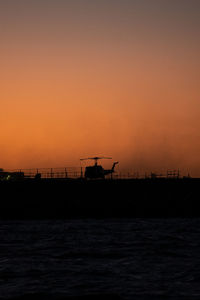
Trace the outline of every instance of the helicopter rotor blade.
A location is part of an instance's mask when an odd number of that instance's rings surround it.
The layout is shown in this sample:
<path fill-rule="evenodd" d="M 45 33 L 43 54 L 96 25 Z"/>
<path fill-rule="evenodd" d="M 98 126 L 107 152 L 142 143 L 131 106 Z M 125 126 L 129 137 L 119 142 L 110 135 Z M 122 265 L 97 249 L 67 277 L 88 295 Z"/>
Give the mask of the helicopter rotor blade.
<path fill-rule="evenodd" d="M 110 157 L 90 157 L 92 158 L 88 158 L 91 159 L 97 160 L 100 159 L 113 159 Z"/>
<path fill-rule="evenodd" d="M 95 159 L 97 158 L 82 158 L 80 159 L 81 161 L 86 160 Z"/>
<path fill-rule="evenodd" d="M 84 158 L 80 159 L 81 161 L 84 160 L 91 160 L 89 159 L 93 160 L 106 159 L 113 159 L 110 157 L 90 157 L 88 158 Z"/>

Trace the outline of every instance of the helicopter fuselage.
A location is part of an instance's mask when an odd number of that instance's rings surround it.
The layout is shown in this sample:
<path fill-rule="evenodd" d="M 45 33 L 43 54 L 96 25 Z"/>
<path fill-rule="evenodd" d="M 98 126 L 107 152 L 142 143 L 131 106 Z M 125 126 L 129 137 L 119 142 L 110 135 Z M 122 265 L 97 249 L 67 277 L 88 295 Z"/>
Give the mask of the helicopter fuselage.
<path fill-rule="evenodd" d="M 99 165 L 94 165 L 96 166 L 90 166 L 86 167 L 85 172 L 85 178 L 93 179 L 94 177 L 94 179 L 101 178 L 103 179 L 105 176 L 103 167 Z"/>
<path fill-rule="evenodd" d="M 100 165 L 95 164 L 94 166 L 90 166 L 86 167 L 85 172 L 85 178 L 92 179 L 104 179 L 106 175 L 112 174 L 114 172 L 114 168 L 117 163 L 114 163 L 112 169 L 107 169 L 107 170 L 105 169 Z"/>

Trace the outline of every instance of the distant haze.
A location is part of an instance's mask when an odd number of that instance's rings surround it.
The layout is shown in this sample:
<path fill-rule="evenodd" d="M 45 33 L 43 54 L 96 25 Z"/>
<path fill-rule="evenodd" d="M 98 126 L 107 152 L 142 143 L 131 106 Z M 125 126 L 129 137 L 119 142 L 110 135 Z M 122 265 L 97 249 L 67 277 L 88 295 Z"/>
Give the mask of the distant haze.
<path fill-rule="evenodd" d="M 194 0 L 17 0 L 0 0 L 0 160 L 0 167 L 11 168 L 79 166 L 79 158 L 95 155 L 110 156 L 119 161 L 121 169 L 145 172 L 180 168 L 186 175 L 189 171 L 193 176 L 200 176 L 200 0 Z M 105 166 L 111 165 L 111 161 L 106 161 Z"/>

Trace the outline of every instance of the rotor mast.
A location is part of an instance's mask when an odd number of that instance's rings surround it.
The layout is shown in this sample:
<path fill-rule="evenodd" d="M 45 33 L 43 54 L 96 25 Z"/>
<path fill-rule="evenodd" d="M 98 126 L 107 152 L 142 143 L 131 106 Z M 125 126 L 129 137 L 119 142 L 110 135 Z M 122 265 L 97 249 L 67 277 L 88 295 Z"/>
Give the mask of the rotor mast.
<path fill-rule="evenodd" d="M 95 166 L 97 166 L 97 163 L 99 159 L 113 159 L 110 157 L 90 157 L 88 158 L 84 158 L 80 159 L 81 161 L 86 160 L 94 160 L 95 162 Z"/>

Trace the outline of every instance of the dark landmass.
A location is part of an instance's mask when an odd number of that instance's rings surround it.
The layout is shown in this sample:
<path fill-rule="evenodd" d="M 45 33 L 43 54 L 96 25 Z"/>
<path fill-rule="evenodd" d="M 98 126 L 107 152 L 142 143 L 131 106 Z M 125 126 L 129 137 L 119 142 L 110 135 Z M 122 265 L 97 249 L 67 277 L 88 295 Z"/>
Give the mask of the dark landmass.
<path fill-rule="evenodd" d="M 0 219 L 44 219 L 58 218 L 62 219 L 69 218 L 116 218 L 123 217 L 127 218 L 132 217 L 200 217 L 199 203 L 200 199 L 200 179 L 188 178 L 182 179 L 141 179 L 119 180 L 92 180 L 88 181 L 81 179 L 50 179 L 13 181 L 4 181 L 0 182 Z"/>

